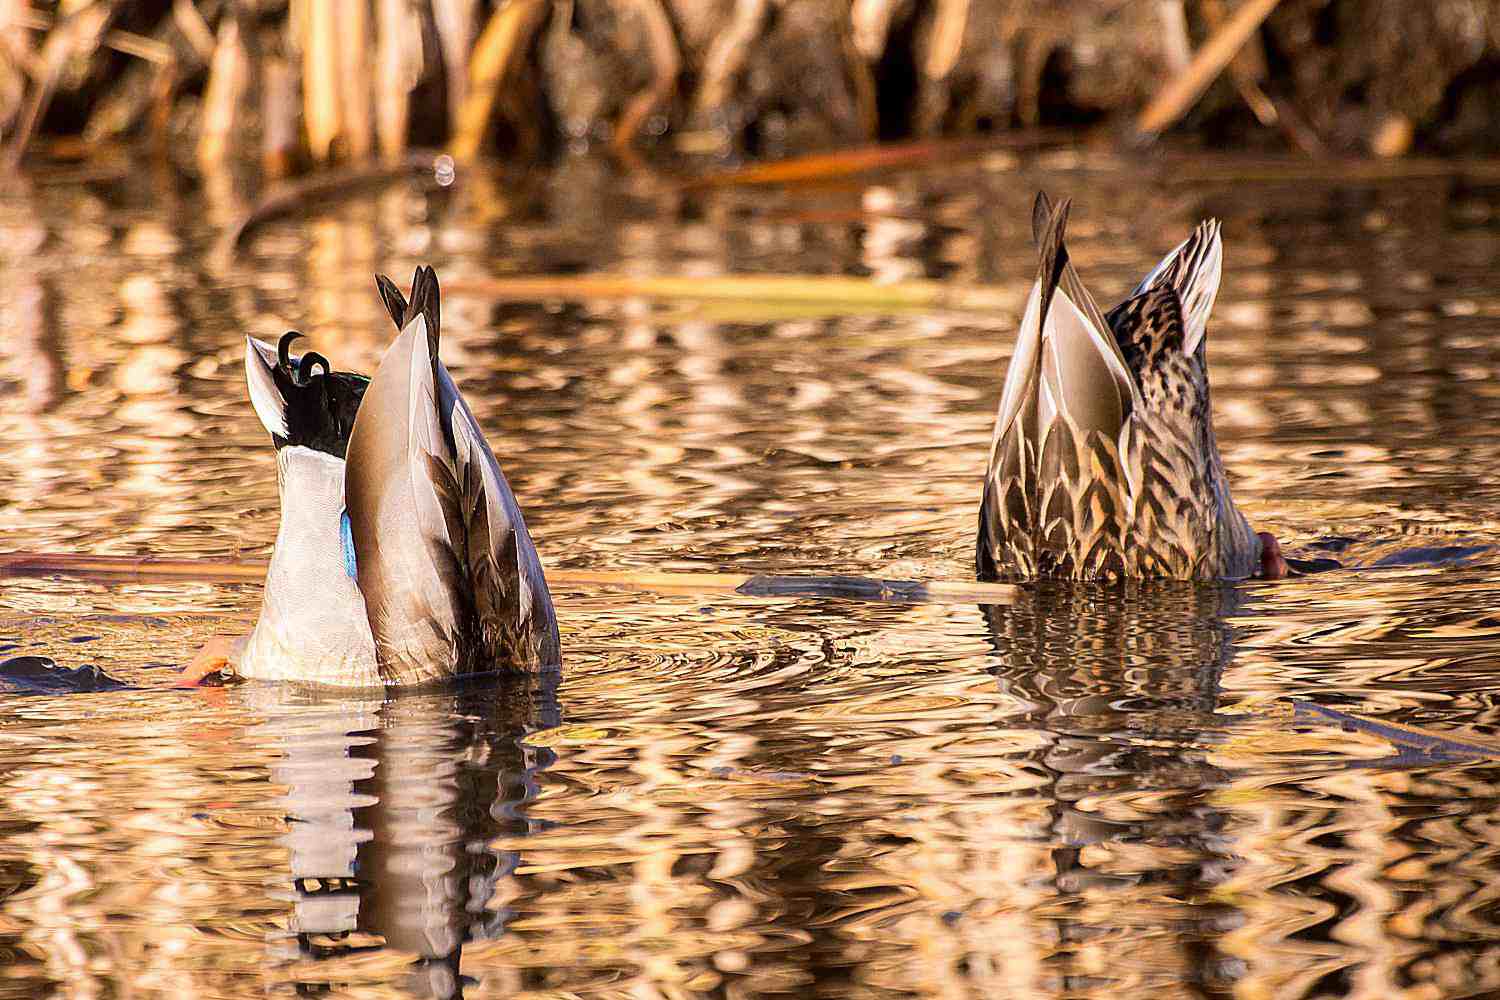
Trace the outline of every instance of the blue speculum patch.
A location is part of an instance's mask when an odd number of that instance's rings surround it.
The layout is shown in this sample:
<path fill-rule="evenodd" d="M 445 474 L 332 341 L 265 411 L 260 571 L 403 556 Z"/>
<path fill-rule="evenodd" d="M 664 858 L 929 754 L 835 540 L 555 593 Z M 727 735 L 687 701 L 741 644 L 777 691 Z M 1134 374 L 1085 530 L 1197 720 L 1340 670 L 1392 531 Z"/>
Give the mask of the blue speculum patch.
<path fill-rule="evenodd" d="M 355 550 L 352 535 L 352 524 L 348 513 L 346 509 L 341 512 L 340 525 L 340 534 L 344 566 L 347 576 L 351 579 L 357 579 L 357 567 Z"/>

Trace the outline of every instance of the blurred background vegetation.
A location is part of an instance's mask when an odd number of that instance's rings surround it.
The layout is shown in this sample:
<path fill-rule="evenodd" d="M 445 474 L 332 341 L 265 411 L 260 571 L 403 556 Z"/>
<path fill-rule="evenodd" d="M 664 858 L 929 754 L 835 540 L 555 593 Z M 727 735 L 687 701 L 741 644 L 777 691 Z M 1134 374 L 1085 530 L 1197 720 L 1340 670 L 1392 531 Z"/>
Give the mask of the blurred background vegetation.
<path fill-rule="evenodd" d="M 1165 132 L 1214 147 L 1293 150 L 1312 156 L 1494 153 L 1500 141 L 1500 0 L 497 0 L 0 0 L 0 134 L 7 165 L 41 143 L 56 152 L 138 137 L 188 166 L 209 172 L 228 161 L 258 163 L 268 176 L 287 176 L 327 163 L 399 162 L 409 150 L 445 148 L 460 160 L 491 155 L 525 162 L 603 147 L 627 158 L 739 161 L 904 139 L 1061 128 L 1131 143 Z"/>

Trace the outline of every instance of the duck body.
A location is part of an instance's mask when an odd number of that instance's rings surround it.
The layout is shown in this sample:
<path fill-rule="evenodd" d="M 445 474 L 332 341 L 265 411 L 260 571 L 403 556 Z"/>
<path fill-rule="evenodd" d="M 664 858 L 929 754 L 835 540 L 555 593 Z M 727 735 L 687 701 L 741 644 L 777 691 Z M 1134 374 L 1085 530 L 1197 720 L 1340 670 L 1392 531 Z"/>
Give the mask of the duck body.
<path fill-rule="evenodd" d="M 1103 315 L 1073 268 L 1064 241 L 1068 202 L 1055 207 L 1040 194 L 1032 219 L 1042 261 L 1023 318 L 1002 394 L 980 512 L 976 564 L 980 579 L 1062 578 L 1079 580 L 1160 579 L 1195 580 L 1236 579 L 1251 576 L 1263 566 L 1263 542 L 1234 504 L 1213 432 L 1205 344 L 1206 326 L 1220 279 L 1222 251 L 1217 222 L 1204 223 L 1158 265 L 1122 304 Z"/>
<path fill-rule="evenodd" d="M 557 622 L 538 556 L 508 484 L 477 423 L 438 357 L 438 288 L 435 274 L 427 267 L 414 278 L 411 307 L 384 276 L 377 282 L 400 332 L 373 378 L 333 370 L 319 354 L 289 355 L 290 334 L 276 347 L 247 338 L 246 369 L 252 403 L 276 445 L 281 517 L 256 627 L 226 658 L 241 677 L 359 687 L 419 685 L 479 671 L 535 672 L 561 664 Z"/>

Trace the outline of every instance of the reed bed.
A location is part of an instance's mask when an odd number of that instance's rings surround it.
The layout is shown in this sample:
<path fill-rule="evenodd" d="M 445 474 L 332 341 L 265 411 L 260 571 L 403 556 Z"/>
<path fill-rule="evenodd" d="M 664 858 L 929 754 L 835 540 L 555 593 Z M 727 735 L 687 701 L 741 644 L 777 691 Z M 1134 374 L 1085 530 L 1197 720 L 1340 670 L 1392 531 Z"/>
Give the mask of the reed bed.
<path fill-rule="evenodd" d="M 1500 48 L 1500 0 L 1080 0 L 408 0 L 0 0 L 0 153 L 13 165 L 43 137 L 75 150 L 125 137 L 142 138 L 206 172 L 249 161 L 274 178 L 332 165 L 397 164 L 414 148 L 443 147 L 460 161 L 490 154 L 524 159 L 601 147 L 630 162 L 641 156 L 702 157 L 732 163 L 909 138 L 928 139 L 1055 125 L 1147 140 L 1172 129 L 1254 145 L 1287 145 L 1314 155 L 1492 151 Z"/>

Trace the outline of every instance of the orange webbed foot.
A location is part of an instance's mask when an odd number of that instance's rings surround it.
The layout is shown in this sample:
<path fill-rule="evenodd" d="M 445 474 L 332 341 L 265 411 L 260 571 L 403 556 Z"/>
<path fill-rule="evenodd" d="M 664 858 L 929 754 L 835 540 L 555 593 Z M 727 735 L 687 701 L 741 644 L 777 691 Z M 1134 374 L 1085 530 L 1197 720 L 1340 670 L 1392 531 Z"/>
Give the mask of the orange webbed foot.
<path fill-rule="evenodd" d="M 177 687 L 198 687 L 206 677 L 233 666 L 232 657 L 239 637 L 218 635 L 213 637 L 201 647 L 186 667 L 182 670 L 174 684 Z"/>

